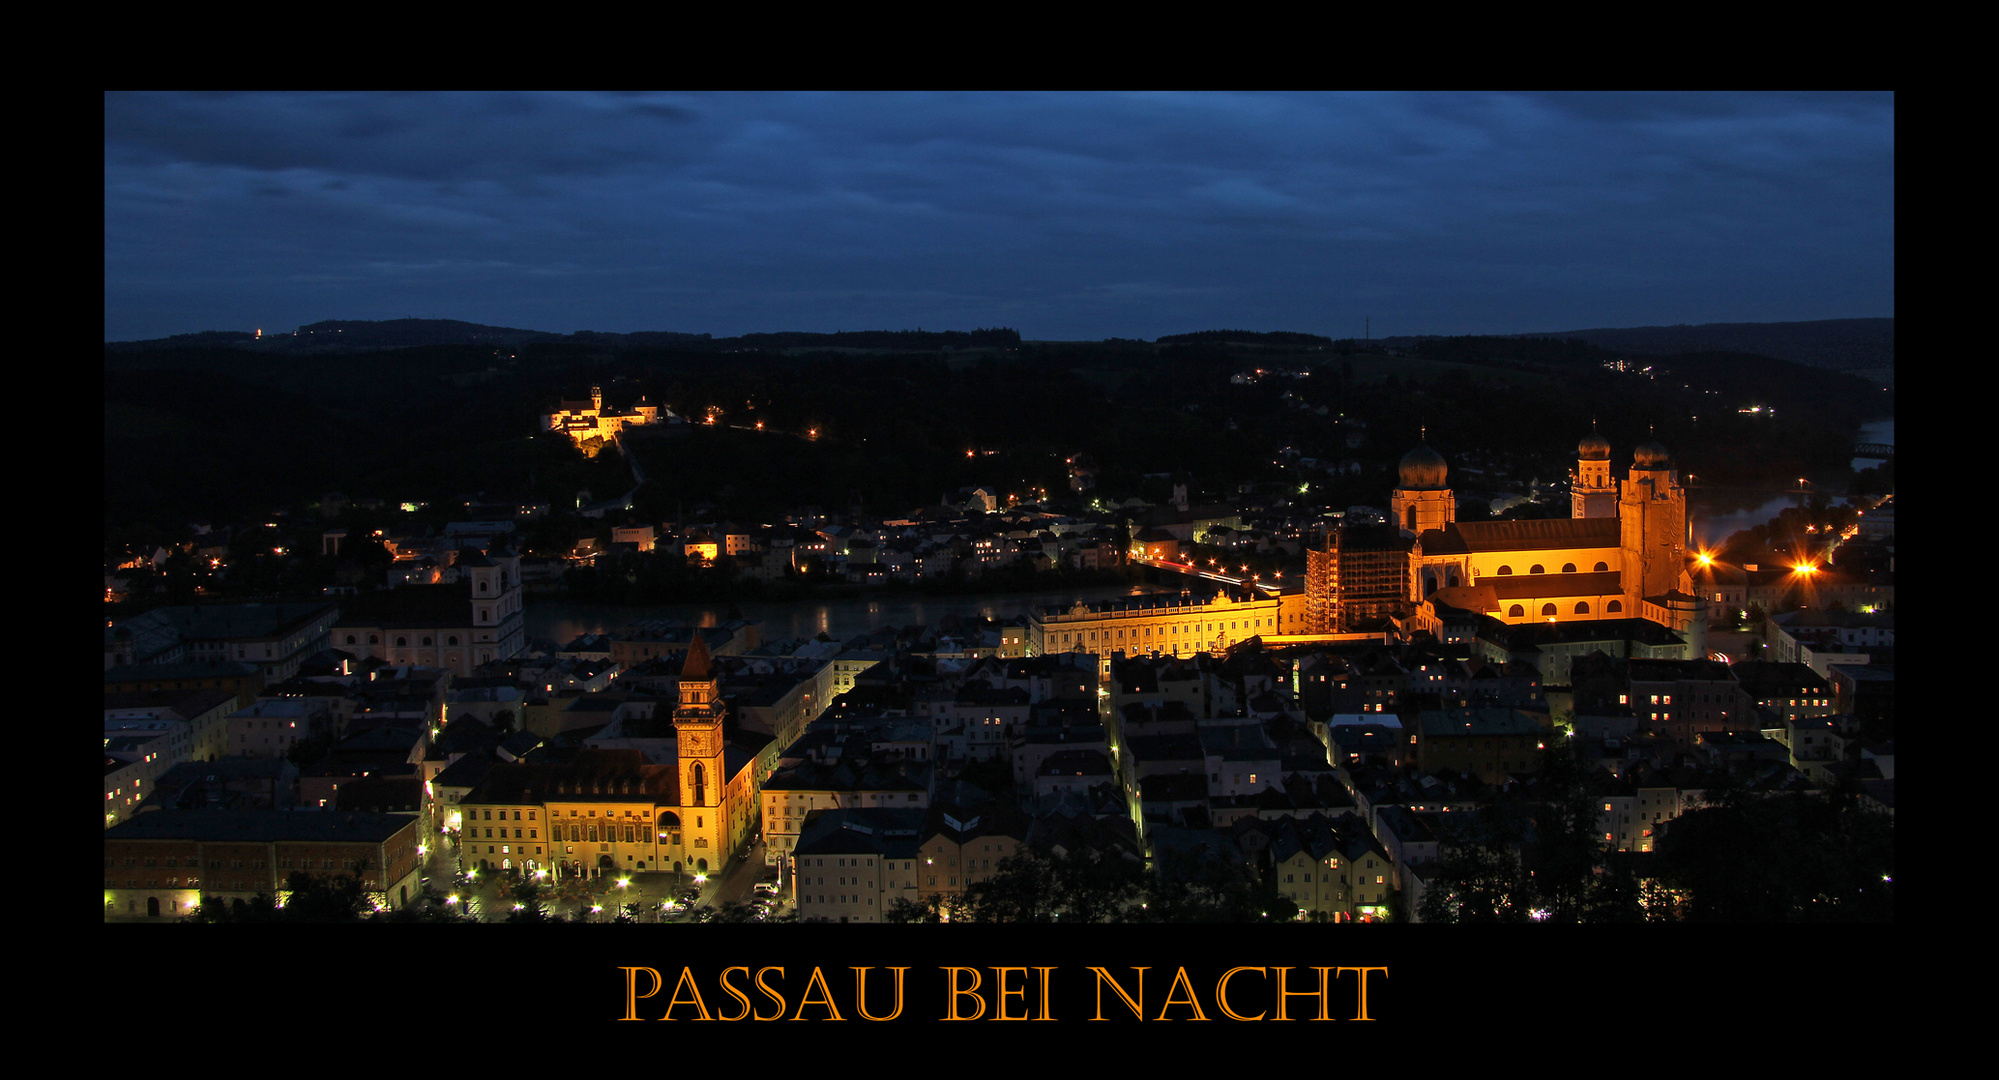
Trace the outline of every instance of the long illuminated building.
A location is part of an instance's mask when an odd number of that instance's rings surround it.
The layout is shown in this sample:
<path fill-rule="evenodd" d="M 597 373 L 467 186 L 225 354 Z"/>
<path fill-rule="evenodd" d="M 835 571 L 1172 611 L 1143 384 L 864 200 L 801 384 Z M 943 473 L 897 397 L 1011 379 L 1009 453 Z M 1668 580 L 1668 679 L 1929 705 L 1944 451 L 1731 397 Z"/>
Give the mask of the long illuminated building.
<path fill-rule="evenodd" d="M 1033 654 L 1072 653 L 1191 656 L 1200 652 L 1221 653 L 1232 645 L 1253 637 L 1304 634 L 1306 608 L 1303 594 L 1271 596 L 1256 590 L 1226 590 L 1206 598 L 1187 593 L 1147 595 L 1097 602 L 1076 601 L 1067 607 L 1038 608 L 1030 614 L 1029 645 Z"/>

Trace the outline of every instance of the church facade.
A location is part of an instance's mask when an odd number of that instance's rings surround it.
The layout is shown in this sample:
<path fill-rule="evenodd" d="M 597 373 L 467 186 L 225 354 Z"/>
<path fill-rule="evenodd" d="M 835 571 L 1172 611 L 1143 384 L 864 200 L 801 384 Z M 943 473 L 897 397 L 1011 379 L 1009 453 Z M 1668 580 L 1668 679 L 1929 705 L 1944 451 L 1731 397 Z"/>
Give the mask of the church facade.
<path fill-rule="evenodd" d="M 1688 643 L 1691 657 L 1704 653 L 1706 620 L 1687 567 L 1687 495 L 1665 448 L 1653 442 L 1639 446 L 1624 480 L 1612 477 L 1609 443 L 1594 432 L 1580 443 L 1569 519 L 1459 522 L 1444 459 L 1422 444 L 1400 461 L 1389 526 L 1338 526 L 1308 553 L 1306 604 L 1308 633 L 1352 632 L 1387 619 L 1408 620 L 1408 629 L 1436 631 L 1443 610 L 1469 611 L 1512 624 L 1643 618 L 1671 629 Z"/>

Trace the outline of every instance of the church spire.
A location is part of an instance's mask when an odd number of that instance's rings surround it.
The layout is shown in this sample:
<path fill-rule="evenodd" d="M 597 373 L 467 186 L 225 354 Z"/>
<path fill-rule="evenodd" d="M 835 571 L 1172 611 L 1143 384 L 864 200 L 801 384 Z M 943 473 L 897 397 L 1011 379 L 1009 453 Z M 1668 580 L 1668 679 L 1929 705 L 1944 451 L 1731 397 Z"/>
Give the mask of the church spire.
<path fill-rule="evenodd" d="M 681 674 L 681 679 L 707 680 L 711 678 L 712 664 L 710 653 L 705 643 L 705 637 L 700 628 L 695 628 Z"/>

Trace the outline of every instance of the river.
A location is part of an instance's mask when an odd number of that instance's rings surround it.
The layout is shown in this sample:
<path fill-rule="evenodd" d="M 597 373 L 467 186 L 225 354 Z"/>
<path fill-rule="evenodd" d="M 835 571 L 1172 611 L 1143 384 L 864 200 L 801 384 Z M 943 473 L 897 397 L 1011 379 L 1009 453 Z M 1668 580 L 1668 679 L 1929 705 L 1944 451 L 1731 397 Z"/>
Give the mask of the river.
<path fill-rule="evenodd" d="M 762 622 L 765 640 L 811 638 L 823 633 L 839 641 L 885 626 L 934 625 L 950 614 L 1007 619 L 1039 607 L 1065 604 L 1075 599 L 1096 600 L 1176 590 L 1142 585 L 1104 587 L 1061 593 L 928 596 L 920 594 L 848 597 L 822 601 L 744 602 L 732 606 L 745 619 Z M 695 625 L 716 625 L 728 619 L 732 604 L 691 604 L 640 606 L 583 603 L 530 597 L 524 607 L 525 631 L 530 638 L 565 643 L 581 635 L 616 630 L 642 618 L 673 618 Z M 1691 509 L 1695 541 L 1704 546 L 1718 544 L 1737 531 L 1766 523 L 1797 502 L 1797 495 L 1762 498 L 1748 505 L 1721 492 L 1696 495 Z M 1894 419 L 1890 417 L 1862 424 L 1859 442 L 1894 444 Z M 1876 463 L 1855 459 L 1856 470 Z"/>
<path fill-rule="evenodd" d="M 523 615 L 527 637 L 564 644 L 583 634 L 613 631 L 640 619 L 671 618 L 695 625 L 716 625 L 726 620 L 732 608 L 744 619 L 762 622 L 764 640 L 811 638 L 823 633 L 840 641 L 886 626 L 935 625 L 951 615 L 1008 619 L 1040 607 L 1062 605 L 1075 599 L 1100 600 L 1152 593 L 1177 591 L 1155 585 L 1102 587 L 1058 593 L 980 594 L 935 596 L 919 594 L 847 597 L 829 600 L 633 606 L 526 598 Z"/>
<path fill-rule="evenodd" d="M 1721 492 L 1697 492 L 1690 507 L 1693 536 L 1698 545 L 1706 547 L 1719 545 L 1736 532 L 1767 523 L 1776 518 L 1785 508 L 1799 505 L 1799 498 L 1796 494 L 1764 497 L 1749 505 L 1743 505 L 1739 499 L 1732 502 Z M 1894 444 L 1894 418 L 1887 417 L 1862 424 L 1857 442 Z M 1856 472 L 1880 464 L 1876 460 L 1855 458 L 1851 463 Z M 1832 498 L 1833 505 L 1843 504 L 1846 500 L 1843 495 Z"/>

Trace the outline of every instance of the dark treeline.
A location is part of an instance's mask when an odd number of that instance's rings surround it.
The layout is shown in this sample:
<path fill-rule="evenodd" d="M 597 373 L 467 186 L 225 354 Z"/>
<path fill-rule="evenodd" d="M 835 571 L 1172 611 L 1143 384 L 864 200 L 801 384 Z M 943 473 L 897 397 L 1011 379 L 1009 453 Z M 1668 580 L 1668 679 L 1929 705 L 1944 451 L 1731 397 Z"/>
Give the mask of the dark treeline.
<path fill-rule="evenodd" d="M 1018 331 L 1010 328 L 983 328 L 968 332 L 952 331 L 847 331 L 832 333 L 789 332 L 748 334 L 733 338 L 714 339 L 715 347 L 751 349 L 824 348 L 912 351 L 949 349 L 1002 348 L 1018 346 L 1021 340 Z"/>
<path fill-rule="evenodd" d="M 1238 330 L 1211 330 L 1163 336 L 1156 339 L 1157 344 L 1239 343 L 1244 344 L 1313 347 L 1324 347 L 1333 345 L 1333 340 L 1324 336 L 1285 331 L 1257 332 Z"/>

